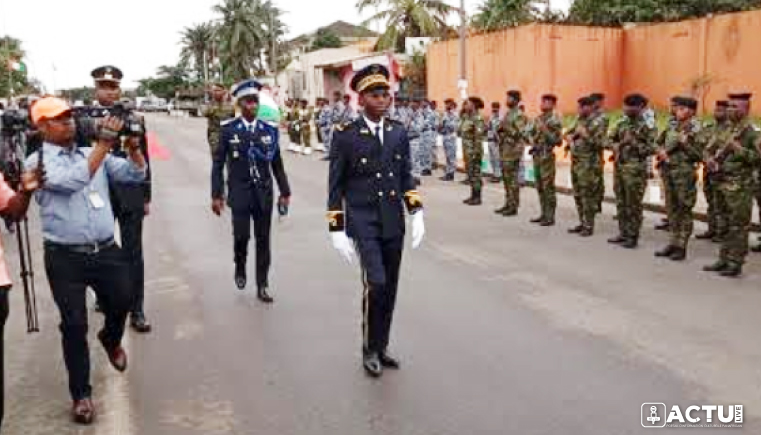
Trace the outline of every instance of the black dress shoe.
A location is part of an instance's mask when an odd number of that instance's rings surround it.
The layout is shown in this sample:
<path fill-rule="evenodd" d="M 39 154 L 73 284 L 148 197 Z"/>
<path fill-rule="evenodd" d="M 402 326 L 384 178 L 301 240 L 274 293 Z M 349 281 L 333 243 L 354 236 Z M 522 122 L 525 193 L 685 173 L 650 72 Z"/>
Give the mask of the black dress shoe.
<path fill-rule="evenodd" d="M 719 272 L 720 276 L 726 277 L 733 278 L 739 277 L 742 273 L 742 266 L 734 264 L 728 264 L 726 268 Z"/>
<path fill-rule="evenodd" d="M 686 249 L 675 247 L 673 251 L 670 255 L 669 258 L 673 261 L 684 261 L 686 258 Z"/>
<path fill-rule="evenodd" d="M 637 248 L 638 244 L 638 239 L 636 238 L 629 238 L 621 244 L 621 248 L 622 247 L 626 249 L 633 249 Z"/>
<path fill-rule="evenodd" d="M 677 248 L 671 245 L 669 245 L 664 248 L 660 250 L 656 251 L 654 255 L 657 257 L 670 257 L 674 251 Z"/>
<path fill-rule="evenodd" d="M 540 223 L 540 226 L 544 227 L 548 227 L 556 225 L 554 219 L 546 219 Z"/>
<path fill-rule="evenodd" d="M 246 286 L 247 282 L 246 271 L 246 265 L 242 262 L 238 262 L 235 266 L 235 273 L 234 278 L 236 286 L 240 290 L 244 290 Z"/>
<path fill-rule="evenodd" d="M 578 226 L 568 229 L 568 233 L 571 234 L 577 234 L 582 232 L 583 228 L 583 226 L 582 225 L 578 225 Z"/>
<path fill-rule="evenodd" d="M 400 363 L 398 359 L 392 356 L 386 351 L 379 353 L 379 359 L 383 367 L 386 368 L 398 370 L 400 367 Z"/>
<path fill-rule="evenodd" d="M 432 175 L 432 171 L 430 169 L 426 169 L 421 172 L 422 177 L 423 176 L 430 176 Z"/>
<path fill-rule="evenodd" d="M 714 238 L 716 236 L 715 232 L 711 231 L 706 231 L 706 232 L 699 234 L 698 234 L 694 237 L 699 240 L 706 240 Z"/>
<path fill-rule="evenodd" d="M 114 369 L 120 372 L 125 372 L 127 368 L 128 364 L 128 360 L 126 352 L 120 344 L 115 347 L 107 347 L 104 341 L 104 331 L 100 331 L 97 336 L 107 354 L 109 361 Z"/>
<path fill-rule="evenodd" d="M 257 297 L 261 302 L 265 303 L 270 304 L 274 302 L 274 299 L 268 294 L 266 286 L 259 286 L 257 292 Z"/>
<path fill-rule="evenodd" d="M 703 267 L 703 271 L 708 272 L 721 272 L 725 270 L 729 267 L 729 264 L 724 261 L 720 260 L 710 265 Z"/>
<path fill-rule="evenodd" d="M 132 313 L 130 317 L 130 325 L 136 332 L 144 334 L 150 332 L 152 328 L 150 324 L 143 313 Z"/>
<path fill-rule="evenodd" d="M 543 222 L 544 220 L 544 218 L 540 216 L 541 217 L 534 218 L 530 220 L 530 223 L 534 223 L 538 224 Z"/>
<path fill-rule="evenodd" d="M 95 416 L 95 411 L 94 406 L 90 398 L 86 398 L 84 399 L 76 400 L 73 402 L 71 414 L 72 415 L 72 419 L 75 423 L 83 425 L 89 425 L 93 423 Z"/>
<path fill-rule="evenodd" d="M 449 182 L 454 181 L 454 175 L 452 174 L 447 174 L 439 178 L 439 180 Z"/>
<path fill-rule="evenodd" d="M 618 236 L 608 239 L 608 243 L 613 244 L 622 244 L 627 241 L 627 238 L 623 237 L 622 235 L 618 235 Z"/>
<path fill-rule="evenodd" d="M 378 353 L 370 353 L 363 356 L 363 366 L 366 372 L 370 377 L 377 378 L 381 376 L 383 372 L 383 367 L 379 357 Z"/>

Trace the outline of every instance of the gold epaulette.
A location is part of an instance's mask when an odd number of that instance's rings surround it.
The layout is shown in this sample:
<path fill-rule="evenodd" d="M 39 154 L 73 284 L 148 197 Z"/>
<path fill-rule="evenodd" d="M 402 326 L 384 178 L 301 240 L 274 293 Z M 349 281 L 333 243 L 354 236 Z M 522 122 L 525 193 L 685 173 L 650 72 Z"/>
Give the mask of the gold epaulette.
<path fill-rule="evenodd" d="M 337 232 L 345 230 L 345 216 L 343 211 L 328 211 L 326 215 L 328 220 L 329 228 L 329 232 Z"/>

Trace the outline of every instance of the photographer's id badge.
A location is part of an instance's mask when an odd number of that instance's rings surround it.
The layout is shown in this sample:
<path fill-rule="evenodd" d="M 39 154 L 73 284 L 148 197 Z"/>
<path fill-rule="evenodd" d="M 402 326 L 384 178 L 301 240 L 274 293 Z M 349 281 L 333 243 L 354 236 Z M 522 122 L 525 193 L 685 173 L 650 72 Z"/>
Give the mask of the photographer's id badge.
<path fill-rule="evenodd" d="M 94 209 L 100 209 L 104 207 L 105 206 L 105 202 L 104 201 L 101 197 L 98 192 L 93 190 L 89 192 L 88 197 L 89 201 L 91 205 Z"/>

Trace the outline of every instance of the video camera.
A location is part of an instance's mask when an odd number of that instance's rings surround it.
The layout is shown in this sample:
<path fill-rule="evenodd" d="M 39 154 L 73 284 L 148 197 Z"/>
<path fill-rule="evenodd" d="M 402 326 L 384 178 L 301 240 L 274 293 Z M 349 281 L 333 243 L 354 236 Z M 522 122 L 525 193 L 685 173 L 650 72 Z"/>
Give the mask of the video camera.
<path fill-rule="evenodd" d="M 120 118 L 124 124 L 123 129 L 119 132 L 119 136 L 134 137 L 142 137 L 145 133 L 142 121 L 132 110 L 128 108 L 121 102 L 117 102 L 113 106 L 105 107 L 80 107 L 74 109 L 75 118 L 77 119 L 78 128 L 83 132 L 85 137 L 92 139 L 96 137 L 98 129 L 97 120 L 110 116 Z"/>
<path fill-rule="evenodd" d="M 29 126 L 29 121 L 27 113 L 20 110 L 6 110 L 0 119 L 0 130 L 2 131 L 2 135 L 7 136 L 13 136 L 19 133 L 26 131 Z"/>

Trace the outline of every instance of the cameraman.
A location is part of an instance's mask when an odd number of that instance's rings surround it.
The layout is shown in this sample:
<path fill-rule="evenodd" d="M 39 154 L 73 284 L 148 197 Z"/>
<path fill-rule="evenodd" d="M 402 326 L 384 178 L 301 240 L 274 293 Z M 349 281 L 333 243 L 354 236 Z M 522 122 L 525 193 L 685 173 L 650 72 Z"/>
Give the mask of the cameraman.
<path fill-rule="evenodd" d="M 121 70 L 113 66 L 103 66 L 93 70 L 91 74 L 95 83 L 98 109 L 87 111 L 87 116 L 103 116 L 111 111 L 129 124 L 137 124 L 138 133 L 132 128 L 130 136 L 139 135 L 139 146 L 147 164 L 146 180 L 141 184 L 113 182 L 111 186 L 111 198 L 114 214 L 119 224 L 122 248 L 129 267 L 130 285 L 134 303 L 130 311 L 131 325 L 138 333 L 148 333 L 152 329 L 144 313 L 144 264 L 142 238 L 144 217 L 150 212 L 151 184 L 150 162 L 148 156 L 144 120 L 122 105 L 117 106 L 121 96 L 120 84 L 123 74 Z M 92 134 L 95 130 L 89 127 L 79 140 L 79 146 L 89 146 L 93 139 Z M 110 152 L 117 157 L 127 157 L 124 147 L 116 147 Z"/>
<path fill-rule="evenodd" d="M 69 390 L 73 400 L 72 419 L 81 424 L 90 424 L 93 420 L 95 412 L 91 397 L 89 349 L 87 339 L 88 322 L 86 304 L 86 290 L 88 286 L 94 290 L 105 315 L 104 327 L 97 335 L 106 352 L 111 365 L 121 373 L 127 369 L 127 356 L 121 344 L 130 303 L 133 297 L 130 291 L 128 269 L 123 259 L 122 249 L 114 242 L 115 223 L 110 198 L 109 180 L 139 184 L 144 180 L 147 166 L 136 137 L 129 138 L 126 143 L 129 160 L 113 156 L 109 152 L 119 141 L 119 133 L 123 127 L 122 119 L 109 116 L 103 119 L 99 128 L 97 142 L 90 148 L 79 148 L 75 142 L 75 128 L 71 109 L 65 101 L 54 97 L 45 97 L 32 106 L 32 119 L 44 134 L 42 152 L 28 157 L 26 167 L 36 167 L 41 158 L 45 176 L 44 186 L 34 196 L 40 208 L 44 247 L 45 267 L 52 294 L 60 313 L 64 358 L 69 375 Z"/>
<path fill-rule="evenodd" d="M 0 173 L 0 215 L 14 221 L 21 219 L 26 213 L 30 200 L 32 192 L 40 186 L 41 172 L 35 169 L 22 174 L 19 192 L 14 192 Z M 0 240 L 0 428 L 1 430 L 4 413 L 4 327 L 9 314 L 8 292 L 11 287 L 11 280 L 5 260 L 3 248 Z"/>

